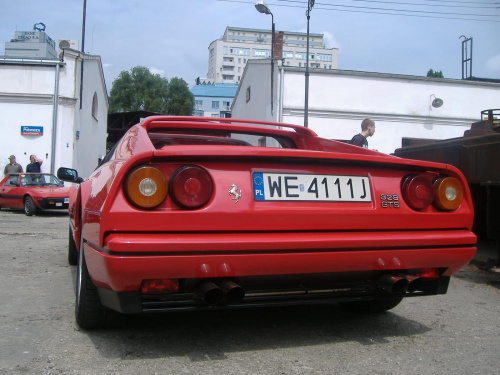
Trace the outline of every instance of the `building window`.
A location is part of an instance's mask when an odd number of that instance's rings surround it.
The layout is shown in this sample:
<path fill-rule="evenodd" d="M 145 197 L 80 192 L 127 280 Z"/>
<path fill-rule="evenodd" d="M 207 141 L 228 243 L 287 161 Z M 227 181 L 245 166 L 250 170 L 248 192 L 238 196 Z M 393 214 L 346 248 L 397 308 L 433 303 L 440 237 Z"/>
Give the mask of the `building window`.
<path fill-rule="evenodd" d="M 294 55 L 294 52 L 292 51 L 283 51 L 282 57 L 288 59 L 293 59 Z"/>
<path fill-rule="evenodd" d="M 316 57 L 317 60 L 320 61 L 327 62 L 331 62 L 332 60 L 332 55 L 326 54 L 317 54 Z"/>
<path fill-rule="evenodd" d="M 218 114 L 211 114 L 211 117 L 214 118 L 218 118 L 221 116 Z"/>
<path fill-rule="evenodd" d="M 300 60 L 306 60 L 306 58 L 307 54 L 304 52 L 295 52 L 295 59 Z"/>
<path fill-rule="evenodd" d="M 265 58 L 266 57 L 270 57 L 270 50 L 254 49 L 252 52 L 252 56 L 255 57 Z"/>
<path fill-rule="evenodd" d="M 230 54 L 232 55 L 245 56 L 249 56 L 250 54 L 250 49 L 248 48 L 241 48 L 234 47 L 230 48 Z"/>
<path fill-rule="evenodd" d="M 225 46 L 223 48 L 223 54 L 226 55 L 228 54 L 228 48 L 229 47 Z M 212 56 L 212 49 L 210 55 Z"/>
<path fill-rule="evenodd" d="M 92 103 L 92 115 L 97 121 L 98 117 L 98 101 L 97 94 L 94 92 Z"/>
<path fill-rule="evenodd" d="M 219 109 L 219 101 L 212 101 L 212 109 Z"/>

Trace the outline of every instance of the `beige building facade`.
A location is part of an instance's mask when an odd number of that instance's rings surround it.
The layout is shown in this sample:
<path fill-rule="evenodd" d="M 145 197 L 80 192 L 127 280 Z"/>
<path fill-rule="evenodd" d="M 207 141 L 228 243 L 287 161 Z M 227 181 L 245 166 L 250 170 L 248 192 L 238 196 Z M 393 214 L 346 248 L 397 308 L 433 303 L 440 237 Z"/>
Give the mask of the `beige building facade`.
<path fill-rule="evenodd" d="M 255 29 L 232 27 L 226 27 L 224 34 L 221 38 L 212 42 L 209 47 L 209 57 L 207 79 L 213 83 L 240 83 L 247 61 L 253 59 L 267 59 L 271 58 L 272 30 Z M 281 60 L 284 66 L 297 67 L 305 67 L 307 59 L 307 34 L 303 33 L 283 31 L 285 32 L 275 32 L 274 55 L 275 59 Z M 326 48 L 323 34 L 317 34 L 309 33 L 309 67 L 319 69 L 330 70 L 338 68 L 338 48 Z"/>

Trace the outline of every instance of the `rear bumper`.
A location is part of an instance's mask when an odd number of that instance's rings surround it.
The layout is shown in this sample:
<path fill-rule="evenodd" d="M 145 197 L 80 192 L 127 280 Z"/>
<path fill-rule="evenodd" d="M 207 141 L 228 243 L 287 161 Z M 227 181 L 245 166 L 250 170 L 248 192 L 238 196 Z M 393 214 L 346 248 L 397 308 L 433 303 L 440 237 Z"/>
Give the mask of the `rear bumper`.
<path fill-rule="evenodd" d="M 359 272 L 378 273 L 383 271 L 400 272 L 422 268 L 438 268 L 442 270 L 442 276 L 449 277 L 470 261 L 475 252 L 476 235 L 466 230 L 442 231 L 403 232 L 309 233 L 220 233 L 196 234 L 114 233 L 107 236 L 104 248 L 85 242 L 85 257 L 91 278 L 97 287 L 117 292 L 130 292 L 139 291 L 142 280 L 160 278 L 183 279 L 201 279 L 255 277 L 279 275 L 334 274 Z"/>

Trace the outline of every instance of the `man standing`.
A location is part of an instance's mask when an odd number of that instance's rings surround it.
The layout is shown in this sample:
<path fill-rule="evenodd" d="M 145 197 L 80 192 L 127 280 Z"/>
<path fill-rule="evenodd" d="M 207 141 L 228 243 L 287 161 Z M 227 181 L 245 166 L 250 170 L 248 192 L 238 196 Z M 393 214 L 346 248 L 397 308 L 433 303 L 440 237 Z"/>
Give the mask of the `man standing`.
<path fill-rule="evenodd" d="M 4 171 L 4 175 L 16 173 L 23 173 L 23 169 L 21 165 L 17 163 L 16 162 L 16 158 L 14 155 L 10 155 L 9 159 L 10 163 L 5 166 Z"/>
<path fill-rule="evenodd" d="M 351 139 L 350 144 L 355 145 L 361 147 L 368 148 L 368 144 L 367 137 L 371 137 L 374 134 L 375 130 L 375 122 L 372 120 L 367 118 L 362 121 L 361 126 L 361 133 L 360 133 L 356 135 Z"/>
<path fill-rule="evenodd" d="M 41 171 L 41 166 L 43 162 L 42 160 L 36 157 L 36 155 L 30 155 L 30 164 L 28 164 L 26 168 L 26 172 L 31 173 L 40 173 Z"/>

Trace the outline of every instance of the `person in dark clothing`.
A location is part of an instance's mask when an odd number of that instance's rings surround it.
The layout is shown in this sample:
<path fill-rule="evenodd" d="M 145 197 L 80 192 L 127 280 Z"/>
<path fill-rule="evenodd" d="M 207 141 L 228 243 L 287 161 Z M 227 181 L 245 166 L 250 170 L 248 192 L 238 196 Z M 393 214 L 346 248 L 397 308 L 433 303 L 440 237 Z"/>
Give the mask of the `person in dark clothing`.
<path fill-rule="evenodd" d="M 30 164 L 27 165 L 26 170 L 27 173 L 40 173 L 41 171 L 41 166 L 43 162 L 42 160 L 36 157 L 36 155 L 30 155 Z"/>
<path fill-rule="evenodd" d="M 374 134 L 375 130 L 375 122 L 372 120 L 367 118 L 362 121 L 361 125 L 361 129 L 362 131 L 358 134 L 357 134 L 351 139 L 350 144 L 355 145 L 361 147 L 368 148 L 368 144 L 367 137 L 371 137 Z"/>

